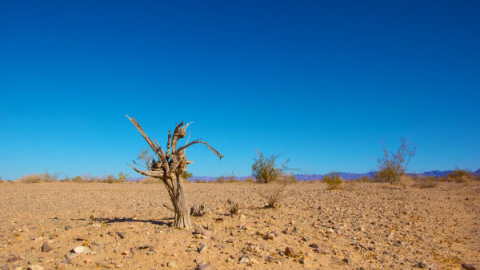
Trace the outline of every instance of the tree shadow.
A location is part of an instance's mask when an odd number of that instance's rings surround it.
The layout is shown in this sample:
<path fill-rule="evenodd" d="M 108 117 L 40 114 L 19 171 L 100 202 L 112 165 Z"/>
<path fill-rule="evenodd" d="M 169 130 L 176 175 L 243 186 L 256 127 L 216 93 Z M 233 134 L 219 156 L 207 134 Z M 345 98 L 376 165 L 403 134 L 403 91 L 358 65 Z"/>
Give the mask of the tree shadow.
<path fill-rule="evenodd" d="M 141 223 L 150 223 L 154 225 L 165 226 L 163 225 L 171 227 L 173 223 L 173 218 L 165 218 L 162 220 L 148 220 L 129 218 L 93 218 L 92 220 L 103 223 L 111 224 L 116 223 L 134 222 Z M 166 220 L 172 220 L 172 221 L 164 221 Z"/>

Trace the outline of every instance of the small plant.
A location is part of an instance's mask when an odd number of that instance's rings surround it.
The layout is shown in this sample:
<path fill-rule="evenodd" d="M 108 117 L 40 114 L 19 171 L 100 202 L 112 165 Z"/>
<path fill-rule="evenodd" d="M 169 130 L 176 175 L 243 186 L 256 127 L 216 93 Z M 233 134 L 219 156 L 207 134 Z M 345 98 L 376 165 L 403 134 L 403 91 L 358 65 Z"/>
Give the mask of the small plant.
<path fill-rule="evenodd" d="M 420 175 L 416 175 L 414 178 L 415 184 L 412 186 L 414 187 L 422 189 L 427 188 L 433 188 L 437 186 L 439 181 L 435 179 L 435 177 L 434 176 L 430 176 L 428 177 Z"/>
<path fill-rule="evenodd" d="M 460 169 L 457 167 L 456 169 L 449 173 L 446 177 L 446 181 L 450 182 L 465 183 L 469 182 L 474 179 L 474 177 L 473 173 L 469 170 L 464 169 Z"/>
<path fill-rule="evenodd" d="M 344 181 L 339 175 L 339 173 L 331 172 L 330 175 L 325 175 L 323 179 L 327 185 L 327 189 L 330 190 L 340 189 L 341 188 Z"/>
<path fill-rule="evenodd" d="M 118 180 L 122 181 L 126 181 L 128 179 L 129 175 L 128 173 L 123 173 L 123 171 L 121 171 L 118 176 Z"/>
<path fill-rule="evenodd" d="M 205 210 L 205 206 L 202 204 L 200 205 L 194 205 L 191 209 L 190 213 L 192 216 L 196 216 L 200 217 L 205 215 L 206 214 Z"/>
<path fill-rule="evenodd" d="M 376 181 L 381 182 L 385 182 L 395 184 L 399 181 L 401 176 L 405 174 L 408 165 L 411 159 L 416 153 L 416 147 L 408 143 L 408 141 L 402 138 L 401 143 L 396 153 L 387 151 L 385 145 L 383 149 L 384 156 L 378 160 L 379 165 L 379 169 L 375 176 Z"/>
<path fill-rule="evenodd" d="M 238 215 L 239 213 L 239 205 L 235 202 L 229 199 L 228 198 L 227 202 L 230 208 L 229 209 L 230 214 L 233 215 Z"/>

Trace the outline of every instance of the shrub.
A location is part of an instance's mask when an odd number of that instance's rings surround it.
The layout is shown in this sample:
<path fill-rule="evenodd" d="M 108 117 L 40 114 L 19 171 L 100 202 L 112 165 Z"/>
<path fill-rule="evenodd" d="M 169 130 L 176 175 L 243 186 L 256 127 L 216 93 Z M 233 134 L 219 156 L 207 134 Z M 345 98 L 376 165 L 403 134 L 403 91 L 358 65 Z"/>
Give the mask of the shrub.
<path fill-rule="evenodd" d="M 281 201 L 282 201 L 287 197 L 286 190 L 286 186 L 290 183 L 283 183 L 280 181 L 276 181 L 278 182 L 268 183 L 266 184 L 264 189 L 263 190 L 258 192 L 258 193 L 262 198 L 266 200 L 266 208 L 278 208 Z"/>
<path fill-rule="evenodd" d="M 474 179 L 474 177 L 473 173 L 469 170 L 456 168 L 456 169 L 451 172 L 445 177 L 448 182 L 466 183 L 469 182 Z"/>
<path fill-rule="evenodd" d="M 340 189 L 344 181 L 339 175 L 339 173 L 330 172 L 330 176 L 326 174 L 323 178 L 323 179 L 327 185 L 327 189 L 329 190 Z"/>
<path fill-rule="evenodd" d="M 416 153 L 416 147 L 408 143 L 408 141 L 402 138 L 400 145 L 396 152 L 397 153 L 392 152 L 388 153 L 386 149 L 385 144 L 383 150 L 384 156 L 378 160 L 379 165 L 379 169 L 375 176 L 376 181 L 381 182 L 387 182 L 392 184 L 396 184 L 400 179 L 401 176 L 405 174 L 408 165 L 411 159 Z"/>
<path fill-rule="evenodd" d="M 428 177 L 420 175 L 416 175 L 414 178 L 415 184 L 413 185 L 414 187 L 422 189 L 427 188 L 433 188 L 437 186 L 439 181 L 435 179 L 435 177 L 434 176 L 430 176 Z"/>
<path fill-rule="evenodd" d="M 15 181 L 17 181 L 21 183 L 29 183 L 27 184 L 36 183 L 40 183 L 41 181 L 41 177 L 37 174 L 31 174 L 29 175 L 23 176 L 20 178 Z"/>
<path fill-rule="evenodd" d="M 254 163 L 252 166 L 252 175 L 256 180 L 256 182 L 261 183 L 268 183 L 276 181 L 279 177 L 283 175 L 286 170 L 288 170 L 286 164 L 290 161 L 288 160 L 280 166 L 276 166 L 276 160 L 281 155 L 273 155 L 269 158 L 266 158 L 262 153 L 257 150 L 258 155 L 259 155 L 258 159 L 254 157 Z"/>

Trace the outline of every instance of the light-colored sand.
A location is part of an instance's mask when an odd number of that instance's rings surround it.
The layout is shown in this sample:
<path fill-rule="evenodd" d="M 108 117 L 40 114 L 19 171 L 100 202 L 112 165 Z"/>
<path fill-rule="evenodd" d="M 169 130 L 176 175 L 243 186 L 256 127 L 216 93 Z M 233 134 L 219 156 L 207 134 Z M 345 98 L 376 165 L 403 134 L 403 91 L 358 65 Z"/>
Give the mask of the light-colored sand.
<path fill-rule="evenodd" d="M 132 269 L 194 269 L 199 266 L 205 269 L 362 269 L 411 269 L 417 267 L 437 269 L 461 269 L 461 263 L 480 266 L 480 184 L 476 182 L 468 184 L 442 184 L 434 188 L 405 190 L 386 184 L 358 184 L 348 190 L 328 191 L 322 183 L 299 183 L 288 186 L 289 196 L 280 209 L 264 209 L 264 201 L 258 193 L 268 192 L 269 186 L 252 184 L 203 184 L 191 183 L 186 185 L 190 204 L 204 204 L 212 213 L 199 217 L 192 217 L 192 221 L 199 234 L 170 227 L 172 214 L 161 205 L 170 201 L 162 184 L 84 184 L 78 183 L 0 184 L 0 269 L 42 269 L 96 269 L 109 268 Z M 232 216 L 228 214 L 228 198 L 240 203 L 240 215 Z M 72 253 L 76 247 L 81 253 Z M 202 244 L 206 247 L 199 253 Z"/>

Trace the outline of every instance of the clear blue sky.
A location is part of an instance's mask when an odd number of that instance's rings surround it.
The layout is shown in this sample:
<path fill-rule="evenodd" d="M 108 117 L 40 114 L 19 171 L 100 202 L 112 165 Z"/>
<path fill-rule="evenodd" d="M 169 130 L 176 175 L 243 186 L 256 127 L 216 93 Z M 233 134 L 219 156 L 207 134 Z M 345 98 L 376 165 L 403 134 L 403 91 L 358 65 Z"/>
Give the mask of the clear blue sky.
<path fill-rule="evenodd" d="M 8 1 L 0 2 L 0 177 L 13 180 L 29 173 L 62 172 L 62 176 L 119 174 L 120 170 L 138 176 L 126 165 L 147 144 L 124 114 L 136 118 L 150 136 L 164 145 L 169 131 L 179 121 L 194 121 L 190 128 L 191 139 L 204 139 L 225 156 L 221 161 L 203 145 L 191 146 L 187 156 L 196 163 L 189 166 L 189 171 L 198 176 L 218 176 L 224 174 L 249 175 L 256 148 L 268 155 L 280 153 L 291 160 L 290 165 L 308 174 L 327 173 L 331 170 L 347 172 L 367 172 L 377 169 L 377 159 L 382 153 L 382 141 L 390 149 L 395 150 L 403 136 L 419 147 L 410 167 L 417 172 L 458 168 L 480 169 L 480 1 L 393 1 L 388 0 L 346 1 Z"/>

